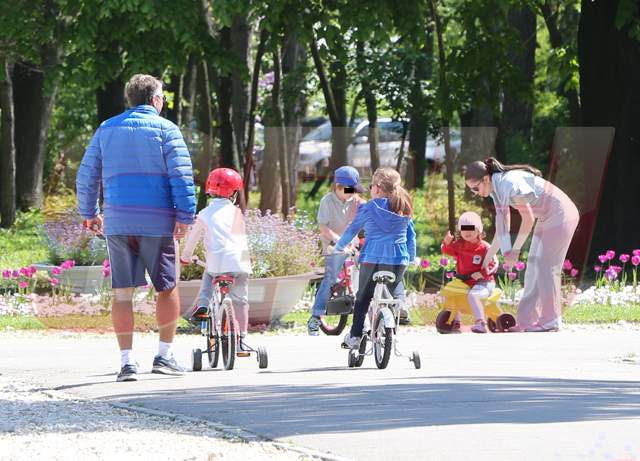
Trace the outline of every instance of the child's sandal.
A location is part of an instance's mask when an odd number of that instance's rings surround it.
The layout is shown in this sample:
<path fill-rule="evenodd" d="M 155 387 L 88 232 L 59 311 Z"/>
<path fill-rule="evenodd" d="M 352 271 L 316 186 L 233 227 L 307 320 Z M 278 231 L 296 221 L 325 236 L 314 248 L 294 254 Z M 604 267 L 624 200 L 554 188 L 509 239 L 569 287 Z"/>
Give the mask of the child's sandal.
<path fill-rule="evenodd" d="M 482 333 L 480 334 L 487 333 L 486 321 L 482 320 L 477 320 L 474 325 L 471 329 L 472 332 L 477 333 Z"/>

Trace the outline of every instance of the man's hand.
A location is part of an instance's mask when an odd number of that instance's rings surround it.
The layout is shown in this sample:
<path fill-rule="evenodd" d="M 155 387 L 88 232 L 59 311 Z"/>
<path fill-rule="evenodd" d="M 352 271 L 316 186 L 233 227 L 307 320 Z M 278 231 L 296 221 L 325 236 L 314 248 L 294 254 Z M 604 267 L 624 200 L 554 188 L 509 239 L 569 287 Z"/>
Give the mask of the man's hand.
<path fill-rule="evenodd" d="M 185 237 L 185 236 L 189 229 L 190 225 L 178 222 L 176 222 L 174 229 L 173 235 L 175 239 L 180 240 Z"/>
<path fill-rule="evenodd" d="M 445 245 L 449 245 L 453 242 L 454 238 L 450 231 L 447 231 L 447 233 L 443 241 Z"/>
<path fill-rule="evenodd" d="M 471 274 L 471 278 L 473 278 L 475 280 L 479 280 L 483 278 L 483 275 L 479 272 L 475 272 Z"/>
<path fill-rule="evenodd" d="M 83 221 L 83 227 L 84 227 L 95 235 L 103 235 L 103 219 L 101 215 L 99 215 L 92 219 L 87 219 Z"/>

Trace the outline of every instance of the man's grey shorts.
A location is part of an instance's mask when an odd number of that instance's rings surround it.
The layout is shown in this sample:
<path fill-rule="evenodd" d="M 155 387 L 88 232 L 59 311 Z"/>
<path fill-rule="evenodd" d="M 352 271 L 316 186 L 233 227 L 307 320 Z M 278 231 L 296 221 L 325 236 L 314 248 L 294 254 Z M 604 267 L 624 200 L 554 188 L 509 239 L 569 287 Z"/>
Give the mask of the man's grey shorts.
<path fill-rule="evenodd" d="M 176 282 L 175 247 L 173 236 L 160 237 L 113 235 L 106 238 L 111 270 L 112 288 L 127 288 L 148 285 L 144 275 L 146 270 L 156 291 L 160 292 L 175 288 Z"/>

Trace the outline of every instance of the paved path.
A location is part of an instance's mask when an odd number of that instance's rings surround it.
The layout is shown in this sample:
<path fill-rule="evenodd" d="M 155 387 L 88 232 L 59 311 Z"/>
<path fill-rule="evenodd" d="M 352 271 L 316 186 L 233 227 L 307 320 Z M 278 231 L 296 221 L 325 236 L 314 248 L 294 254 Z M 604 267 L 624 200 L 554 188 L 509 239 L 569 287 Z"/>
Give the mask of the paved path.
<path fill-rule="evenodd" d="M 621 461 L 640 460 L 640 330 L 576 328 L 558 333 L 442 336 L 427 330 L 402 333 L 401 342 L 405 351 L 420 350 L 423 366 L 417 371 L 408 360 L 393 357 L 387 370 L 378 370 L 369 356 L 360 370 L 346 368 L 346 352 L 338 348 L 339 339 L 325 336 L 314 338 L 298 335 L 251 335 L 252 344 L 268 346 L 271 366 L 260 372 L 254 359 L 239 359 L 234 371 L 208 370 L 178 378 L 152 375 L 149 371 L 157 340 L 153 335 L 136 336 L 135 347 L 144 373 L 136 383 L 114 383 L 119 357 L 111 335 L 17 333 L 0 335 L 0 371 L 6 376 L 18 375 L 73 395 L 119 402 L 204 419 L 240 428 L 259 435 L 351 459 L 386 460 L 604 460 Z M 202 346 L 199 336 L 178 336 L 176 352 L 186 363 L 191 348 Z"/>

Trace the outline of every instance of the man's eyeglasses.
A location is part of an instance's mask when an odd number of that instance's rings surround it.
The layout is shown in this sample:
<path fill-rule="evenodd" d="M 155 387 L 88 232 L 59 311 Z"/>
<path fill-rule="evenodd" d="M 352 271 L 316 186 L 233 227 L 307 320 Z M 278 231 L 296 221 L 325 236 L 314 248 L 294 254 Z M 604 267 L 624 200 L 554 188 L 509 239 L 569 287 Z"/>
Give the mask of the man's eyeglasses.
<path fill-rule="evenodd" d="M 166 95 L 162 94 L 155 94 L 152 96 L 157 97 L 161 97 L 162 99 L 163 105 L 166 105 L 167 101 Z"/>

